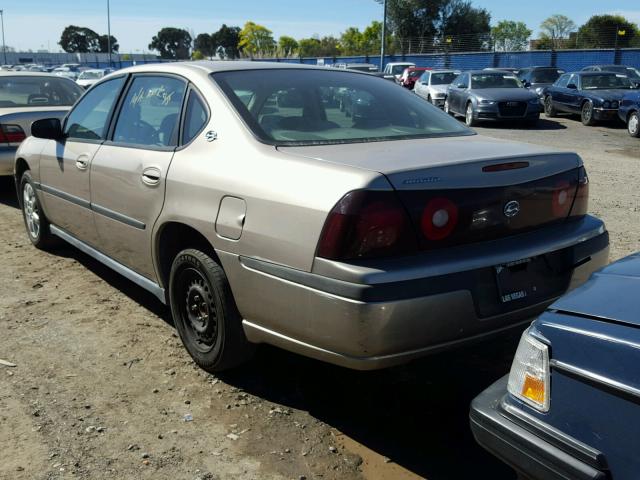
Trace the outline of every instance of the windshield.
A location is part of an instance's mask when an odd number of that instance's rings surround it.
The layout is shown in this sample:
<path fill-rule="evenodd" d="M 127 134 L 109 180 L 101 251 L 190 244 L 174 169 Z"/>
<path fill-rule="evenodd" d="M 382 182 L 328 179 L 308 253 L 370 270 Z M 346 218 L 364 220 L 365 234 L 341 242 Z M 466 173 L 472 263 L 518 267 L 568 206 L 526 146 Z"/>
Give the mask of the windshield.
<path fill-rule="evenodd" d="M 420 76 L 424 73 L 424 70 L 411 70 L 413 71 L 409 71 L 408 74 L 409 78 L 416 78 Z"/>
<path fill-rule="evenodd" d="M 582 84 L 582 89 L 586 90 L 605 89 L 625 89 L 634 88 L 630 80 L 626 75 L 618 74 L 614 74 L 602 73 L 604 74 L 588 75 L 583 75 L 581 80 Z"/>
<path fill-rule="evenodd" d="M 66 79 L 51 77 L 24 76 L 6 77 L 0 77 L 0 107 L 12 107 L 67 106 L 73 105 L 78 98 L 82 95 L 83 90 L 74 83 Z"/>
<path fill-rule="evenodd" d="M 410 67 L 414 65 L 404 64 L 402 65 L 396 65 L 391 68 L 391 73 L 394 75 L 399 75 L 403 73 L 405 69 Z"/>
<path fill-rule="evenodd" d="M 80 74 L 79 78 L 80 80 L 93 79 L 99 79 L 103 77 L 104 73 L 101 71 L 85 71 Z"/>
<path fill-rule="evenodd" d="M 304 145 L 330 143 L 357 142 L 473 134 L 466 127 L 415 95 L 379 78 L 346 72 L 290 69 L 219 72 L 212 75 L 256 136 L 266 143 L 282 145 Z"/>
<path fill-rule="evenodd" d="M 556 69 L 549 69 L 547 70 L 536 70 L 532 72 L 531 77 L 531 83 L 547 83 L 551 84 L 555 82 L 560 76 L 560 72 Z"/>
<path fill-rule="evenodd" d="M 480 74 L 473 74 L 471 77 L 471 89 L 504 88 L 522 88 L 522 84 L 520 82 L 514 75 L 498 73 L 484 73 Z"/>
<path fill-rule="evenodd" d="M 442 85 L 451 84 L 458 74 L 451 72 L 446 73 L 431 73 L 431 85 Z"/>

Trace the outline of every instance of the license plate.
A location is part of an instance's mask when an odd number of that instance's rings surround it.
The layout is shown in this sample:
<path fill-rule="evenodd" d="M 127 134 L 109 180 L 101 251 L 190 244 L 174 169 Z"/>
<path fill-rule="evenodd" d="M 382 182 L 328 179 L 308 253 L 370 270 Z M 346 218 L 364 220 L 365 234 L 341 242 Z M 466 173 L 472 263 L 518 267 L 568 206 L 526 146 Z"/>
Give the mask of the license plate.
<path fill-rule="evenodd" d="M 524 299 L 536 292 L 537 288 L 536 282 L 540 277 L 532 271 L 532 259 L 528 258 L 506 264 L 495 266 L 496 281 L 498 290 L 499 298 L 502 303 L 509 303 L 515 301 Z"/>

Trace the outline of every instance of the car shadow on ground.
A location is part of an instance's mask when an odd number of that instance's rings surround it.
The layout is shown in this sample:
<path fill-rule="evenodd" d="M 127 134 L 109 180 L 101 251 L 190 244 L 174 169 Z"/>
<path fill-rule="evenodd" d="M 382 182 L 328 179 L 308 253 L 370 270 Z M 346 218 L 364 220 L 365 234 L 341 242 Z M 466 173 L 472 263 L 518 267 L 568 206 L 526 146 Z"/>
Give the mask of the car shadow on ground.
<path fill-rule="evenodd" d="M 564 130 L 568 128 L 567 126 L 554 120 L 542 118 L 533 127 L 519 122 L 487 122 L 481 123 L 477 126 L 481 128 L 517 130 L 536 130 L 540 131 L 551 130 Z"/>
<path fill-rule="evenodd" d="M 17 198 L 15 185 L 12 176 L 0 176 L 0 203 L 14 208 L 19 208 L 19 204 Z"/>

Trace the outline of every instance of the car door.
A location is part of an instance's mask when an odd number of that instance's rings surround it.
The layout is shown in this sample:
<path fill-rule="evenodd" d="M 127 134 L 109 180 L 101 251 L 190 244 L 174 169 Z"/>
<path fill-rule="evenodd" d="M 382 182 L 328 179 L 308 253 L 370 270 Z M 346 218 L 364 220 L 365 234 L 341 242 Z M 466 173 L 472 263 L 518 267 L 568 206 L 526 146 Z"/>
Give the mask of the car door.
<path fill-rule="evenodd" d="M 40 169 L 40 178 L 43 195 L 43 204 L 49 219 L 52 223 L 94 247 L 97 243 L 97 236 L 90 204 L 90 167 L 93 159 L 106 137 L 110 119 L 126 79 L 123 75 L 106 81 L 96 86 L 85 94 L 76 104 L 67 116 L 63 124 L 63 139 L 59 141 L 48 140 L 41 154 Z"/>
<path fill-rule="evenodd" d="M 462 88 L 468 84 L 468 74 L 461 74 L 454 80 L 450 86 L 448 98 L 449 102 L 449 109 L 457 113 L 461 113 L 460 107 L 461 99 L 462 95 L 463 97 L 464 88 Z"/>
<path fill-rule="evenodd" d="M 568 82 L 566 93 L 566 103 L 567 111 L 574 113 L 580 113 L 581 109 L 580 105 L 581 105 L 583 97 L 583 93 L 580 89 L 580 75 L 576 74 L 572 74 Z"/>
<path fill-rule="evenodd" d="M 552 103 L 555 108 L 560 111 L 568 111 L 568 104 L 569 98 L 567 86 L 572 75 L 570 74 L 564 74 L 556 81 L 554 85 L 550 88 L 548 93 L 552 96 Z"/>
<path fill-rule="evenodd" d="M 416 82 L 414 89 L 417 94 L 423 98 L 427 99 L 429 94 L 428 88 L 429 82 L 430 73 L 425 71 Z"/>
<path fill-rule="evenodd" d="M 133 75 L 123 96 L 107 140 L 96 155 L 91 166 L 91 199 L 100 251 L 143 276 L 155 279 L 151 250 L 151 232 L 164 204 L 165 179 L 178 143 L 179 122 L 188 82 L 179 76 L 146 73 Z"/>

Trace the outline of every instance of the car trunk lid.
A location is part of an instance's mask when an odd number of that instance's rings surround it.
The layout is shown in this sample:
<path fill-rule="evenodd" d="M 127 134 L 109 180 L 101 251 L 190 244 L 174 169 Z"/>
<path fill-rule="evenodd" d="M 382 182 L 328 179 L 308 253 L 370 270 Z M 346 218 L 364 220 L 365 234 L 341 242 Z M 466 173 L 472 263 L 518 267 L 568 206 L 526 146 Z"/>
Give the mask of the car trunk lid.
<path fill-rule="evenodd" d="M 31 133 L 31 124 L 36 120 L 47 118 L 57 118 L 62 119 L 66 114 L 70 107 L 24 107 L 20 108 L 0 108 L 0 143 L 7 145 L 16 146 L 21 142 L 21 138 L 29 137 Z"/>

